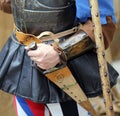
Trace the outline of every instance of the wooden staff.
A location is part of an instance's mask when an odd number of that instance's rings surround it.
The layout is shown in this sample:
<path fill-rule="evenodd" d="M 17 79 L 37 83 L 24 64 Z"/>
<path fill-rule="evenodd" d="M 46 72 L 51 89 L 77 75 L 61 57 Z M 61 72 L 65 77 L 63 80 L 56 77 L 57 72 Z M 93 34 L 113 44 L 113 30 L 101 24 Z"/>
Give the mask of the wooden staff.
<path fill-rule="evenodd" d="M 99 66 L 100 75 L 101 79 L 101 83 L 103 92 L 104 99 L 105 101 L 106 111 L 106 115 L 109 116 L 114 116 L 112 101 L 110 86 L 109 77 L 108 71 L 107 64 L 105 57 L 105 52 L 104 43 L 102 31 L 100 19 L 100 16 L 98 6 L 98 1 L 96 0 L 88 0 L 90 1 L 90 5 L 92 18 L 94 28 L 94 32 L 96 45 L 97 54 Z"/>

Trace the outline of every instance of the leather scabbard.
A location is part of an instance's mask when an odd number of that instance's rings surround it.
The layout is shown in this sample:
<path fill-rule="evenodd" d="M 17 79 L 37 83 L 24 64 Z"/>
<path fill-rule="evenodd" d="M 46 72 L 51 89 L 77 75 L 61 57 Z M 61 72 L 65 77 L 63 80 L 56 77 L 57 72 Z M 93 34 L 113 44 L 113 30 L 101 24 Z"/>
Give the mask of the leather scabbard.
<path fill-rule="evenodd" d="M 84 93 L 81 88 L 76 81 L 68 67 L 65 64 L 65 66 L 57 70 L 51 71 L 50 72 L 45 74 L 45 76 L 55 84 L 67 94 L 80 105 L 89 112 L 90 112 L 92 116 L 93 116 L 97 113 L 96 112 L 93 107 L 89 100 Z M 30 34 L 26 34 L 22 32 L 17 32 L 15 33 L 16 37 L 20 43 L 25 45 L 26 46 L 30 45 L 33 42 L 40 43 L 44 42 L 43 41 L 39 39 L 35 36 Z M 60 35 L 59 33 L 58 35 Z"/>
<path fill-rule="evenodd" d="M 73 76 L 71 72 L 67 66 L 65 66 L 65 67 L 50 73 L 46 74 L 46 77 L 50 80 L 60 88 L 66 93 L 74 100 L 85 109 L 89 112 L 90 112 L 92 116 L 94 116 L 96 113 L 94 109 L 89 100 L 84 93 L 81 88 L 76 81 Z"/>

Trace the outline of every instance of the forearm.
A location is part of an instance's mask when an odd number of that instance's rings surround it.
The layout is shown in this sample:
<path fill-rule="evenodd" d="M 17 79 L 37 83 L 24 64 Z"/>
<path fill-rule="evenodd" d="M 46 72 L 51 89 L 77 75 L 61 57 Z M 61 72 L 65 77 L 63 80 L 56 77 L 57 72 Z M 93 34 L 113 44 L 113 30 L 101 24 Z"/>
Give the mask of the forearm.
<path fill-rule="evenodd" d="M 94 41 L 93 43 L 90 38 L 84 31 L 80 30 L 72 36 L 70 38 L 66 39 L 67 40 L 60 43 L 59 44 L 60 48 L 62 48 L 62 49 L 66 55 L 67 59 L 67 60 L 77 57 L 82 54 L 89 50 L 94 49 L 92 48 L 96 48 L 95 47 Z"/>
<path fill-rule="evenodd" d="M 72 36 L 65 41 L 64 41 L 61 43 L 59 43 L 60 48 L 62 48 L 68 60 L 74 57 L 78 57 L 77 56 L 82 54 L 83 53 L 84 53 L 89 50 L 93 48 L 95 48 L 95 41 L 94 32 L 94 28 L 93 24 L 91 20 L 88 20 L 81 28 L 81 30 L 80 30 Z M 102 25 L 102 29 L 104 38 L 105 49 L 107 49 L 109 46 L 113 38 L 113 37 L 116 27 L 111 18 L 112 17 L 107 17 L 107 24 Z"/>
<path fill-rule="evenodd" d="M 6 13 L 11 13 L 11 0 L 0 0 L 0 10 L 1 10 Z"/>
<path fill-rule="evenodd" d="M 112 42 L 115 30 L 116 30 L 116 26 L 114 22 L 113 22 L 111 17 L 106 17 L 107 24 L 106 22 L 106 24 L 102 24 L 102 30 L 104 38 L 105 49 L 107 49 L 110 45 L 111 41 Z M 94 34 L 94 30 L 93 32 L 94 28 L 93 24 L 91 20 L 89 20 L 83 25 L 82 30 L 85 31 L 92 40 L 94 42 L 95 41 Z"/>

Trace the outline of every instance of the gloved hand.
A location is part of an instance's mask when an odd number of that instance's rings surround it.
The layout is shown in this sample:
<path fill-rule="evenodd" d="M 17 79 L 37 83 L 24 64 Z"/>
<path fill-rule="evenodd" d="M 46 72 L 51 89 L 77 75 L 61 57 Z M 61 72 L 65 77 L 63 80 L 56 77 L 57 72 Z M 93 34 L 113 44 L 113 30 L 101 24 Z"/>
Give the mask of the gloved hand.
<path fill-rule="evenodd" d="M 39 67 L 42 69 L 47 69 L 45 70 L 52 68 L 57 65 L 60 61 L 59 55 L 57 51 L 54 50 L 53 46 L 47 44 L 41 43 L 39 44 L 37 44 L 37 49 L 35 50 L 31 50 L 27 47 L 24 48 L 28 51 L 28 56 L 30 56 L 31 60 L 33 60 L 37 65 Z"/>

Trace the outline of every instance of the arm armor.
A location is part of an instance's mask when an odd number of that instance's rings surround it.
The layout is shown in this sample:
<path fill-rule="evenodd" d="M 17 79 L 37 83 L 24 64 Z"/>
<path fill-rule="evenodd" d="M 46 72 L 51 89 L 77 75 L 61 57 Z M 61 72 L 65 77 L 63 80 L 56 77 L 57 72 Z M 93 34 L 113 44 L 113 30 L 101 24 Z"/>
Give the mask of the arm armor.
<path fill-rule="evenodd" d="M 80 30 L 80 31 L 75 34 L 69 38 L 64 41 L 59 43 L 59 47 L 63 50 L 66 56 L 65 56 L 67 60 L 69 60 L 75 58 L 80 55 L 86 52 L 87 51 L 93 49 L 91 48 L 95 48 L 95 44 L 94 43 L 85 32 Z"/>

